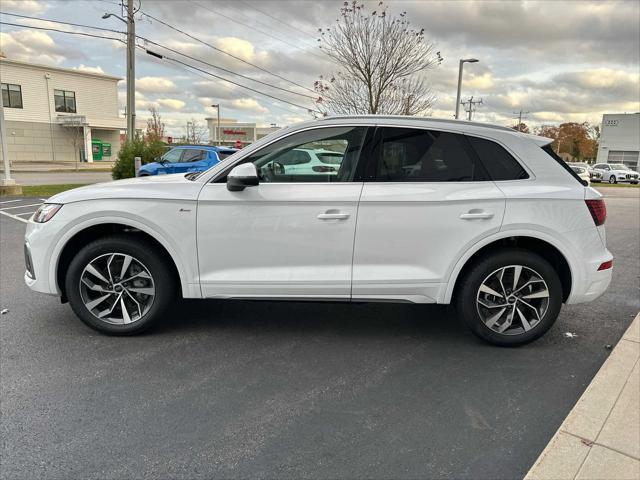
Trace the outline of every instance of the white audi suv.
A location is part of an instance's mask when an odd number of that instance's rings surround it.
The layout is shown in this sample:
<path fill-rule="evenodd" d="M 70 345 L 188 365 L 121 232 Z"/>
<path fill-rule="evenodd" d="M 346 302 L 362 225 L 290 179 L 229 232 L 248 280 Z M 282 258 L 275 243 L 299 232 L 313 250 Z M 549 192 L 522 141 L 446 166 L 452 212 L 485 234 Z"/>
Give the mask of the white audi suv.
<path fill-rule="evenodd" d="M 107 334 L 126 335 L 142 332 L 156 322 L 175 298 L 323 300 L 351 302 L 400 302 L 454 304 L 456 312 L 479 337 L 498 345 L 520 345 L 540 337 L 554 324 L 562 305 L 592 301 L 606 291 L 612 276 L 612 256 L 605 246 L 605 206 L 602 196 L 583 182 L 549 147 L 550 139 L 516 132 L 512 129 L 470 122 L 407 117 L 352 116 L 327 118 L 286 127 L 241 150 L 205 172 L 130 179 L 83 187 L 52 196 L 29 221 L 25 241 L 26 283 L 36 291 L 60 296 L 88 326 Z M 332 152 L 333 172 L 323 169 L 289 172 L 280 160 L 290 158 L 292 151 Z"/>

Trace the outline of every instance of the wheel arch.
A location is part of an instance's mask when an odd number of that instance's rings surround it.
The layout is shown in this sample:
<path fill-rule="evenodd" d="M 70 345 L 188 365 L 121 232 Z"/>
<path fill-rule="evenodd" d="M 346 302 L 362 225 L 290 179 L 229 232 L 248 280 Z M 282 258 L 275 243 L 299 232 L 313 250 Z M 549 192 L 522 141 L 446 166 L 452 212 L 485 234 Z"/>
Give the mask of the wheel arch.
<path fill-rule="evenodd" d="M 495 250 L 514 247 L 532 251 L 549 261 L 559 275 L 563 292 L 563 303 L 569 299 L 575 280 L 575 273 L 568 253 L 552 238 L 538 232 L 534 234 L 527 232 L 503 232 L 501 236 L 488 239 L 469 250 L 459 259 L 450 276 L 443 297 L 439 303 L 450 303 L 465 272 L 477 259 Z"/>
<path fill-rule="evenodd" d="M 69 230 L 56 245 L 51 258 L 55 259 L 51 264 L 49 275 L 49 280 L 57 289 L 61 296 L 62 301 L 67 302 L 64 279 L 74 253 L 85 244 L 103 236 L 116 233 L 125 233 L 136 235 L 153 244 L 163 253 L 172 269 L 177 276 L 181 289 L 180 294 L 189 292 L 189 285 L 186 281 L 186 271 L 176 251 L 165 239 L 149 226 L 131 219 L 119 218 L 98 218 L 75 226 Z"/>

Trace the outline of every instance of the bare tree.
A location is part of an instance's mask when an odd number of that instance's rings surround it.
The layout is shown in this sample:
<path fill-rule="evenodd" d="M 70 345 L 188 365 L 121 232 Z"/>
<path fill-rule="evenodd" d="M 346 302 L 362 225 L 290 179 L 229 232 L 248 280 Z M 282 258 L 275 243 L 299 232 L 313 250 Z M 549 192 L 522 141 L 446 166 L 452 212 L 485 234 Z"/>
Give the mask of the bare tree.
<path fill-rule="evenodd" d="M 84 116 L 75 115 L 65 116 L 63 125 L 69 133 L 73 147 L 75 164 L 75 170 L 79 170 L 80 152 L 80 146 L 84 145 L 84 127 L 86 124 Z M 93 154 L 90 150 L 89 152 L 85 152 L 86 160 L 89 161 L 89 156 Z"/>
<path fill-rule="evenodd" d="M 147 141 L 161 140 L 164 136 L 165 125 L 158 110 L 155 106 L 149 107 L 150 116 L 147 120 L 146 134 L 145 134 Z"/>
<path fill-rule="evenodd" d="M 340 11 L 341 17 L 334 28 L 320 29 L 320 47 L 342 70 L 326 78 L 322 76 L 313 86 L 320 97 L 316 101 L 318 109 L 324 113 L 353 114 L 397 114 L 414 115 L 426 112 L 436 100 L 426 82 L 425 73 L 442 62 L 441 52 L 436 52 L 432 43 L 426 41 L 423 29 L 412 28 L 403 11 L 398 17 L 387 15 L 386 6 L 380 1 L 377 10 L 368 13 L 363 5 L 354 0 L 350 2 L 345 1 Z"/>
<path fill-rule="evenodd" d="M 186 129 L 186 134 L 184 138 L 187 143 L 197 144 L 202 143 L 204 139 L 207 132 L 207 127 L 195 119 L 191 119 L 191 120 L 187 122 Z"/>

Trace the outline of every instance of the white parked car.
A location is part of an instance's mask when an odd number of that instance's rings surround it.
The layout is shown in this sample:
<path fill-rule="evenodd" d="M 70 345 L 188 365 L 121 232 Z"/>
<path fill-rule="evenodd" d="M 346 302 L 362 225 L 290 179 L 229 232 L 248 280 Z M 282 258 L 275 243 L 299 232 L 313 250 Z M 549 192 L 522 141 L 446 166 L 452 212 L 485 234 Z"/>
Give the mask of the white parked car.
<path fill-rule="evenodd" d="M 456 304 L 457 312 L 477 335 L 497 345 L 518 345 L 537 339 L 553 325 L 563 304 L 589 302 L 600 296 L 611 282 L 612 256 L 605 246 L 605 203 L 600 193 L 586 186 L 549 147 L 550 139 L 520 133 L 507 128 L 469 122 L 406 117 L 358 116 L 328 118 L 287 127 L 237 152 L 206 172 L 123 180 L 73 189 L 50 198 L 29 221 L 26 233 L 26 283 L 36 291 L 61 296 L 87 325 L 105 333 L 123 335 L 138 333 L 155 323 L 177 296 L 186 298 L 319 300 Z M 337 172 L 287 173 L 282 161 L 294 150 L 314 150 L 329 145 L 342 156 Z"/>
<path fill-rule="evenodd" d="M 640 175 L 623 164 L 615 164 L 601 163 L 593 166 L 593 171 L 600 173 L 603 181 L 613 184 L 623 182 L 634 184 L 638 184 Z"/>
<path fill-rule="evenodd" d="M 297 174 L 295 175 L 322 173 L 336 175 L 343 159 L 343 153 L 336 151 L 332 151 L 319 147 L 317 148 L 301 148 L 293 149 L 281 156 L 278 160 L 279 164 L 283 166 L 285 174 Z"/>
<path fill-rule="evenodd" d="M 591 176 L 587 167 L 580 166 L 569 164 L 570 168 L 576 173 L 576 175 L 586 182 L 586 185 L 590 185 L 591 177 Z"/>

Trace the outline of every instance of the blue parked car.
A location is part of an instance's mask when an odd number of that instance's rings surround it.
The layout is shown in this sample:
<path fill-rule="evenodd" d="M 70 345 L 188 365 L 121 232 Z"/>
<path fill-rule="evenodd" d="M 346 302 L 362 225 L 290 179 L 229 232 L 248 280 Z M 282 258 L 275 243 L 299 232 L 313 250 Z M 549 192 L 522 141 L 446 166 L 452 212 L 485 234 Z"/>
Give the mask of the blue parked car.
<path fill-rule="evenodd" d="M 237 151 L 237 149 L 222 147 L 199 145 L 190 146 L 186 145 L 183 146 L 177 146 L 169 150 L 154 162 L 142 165 L 137 176 L 145 176 L 163 174 L 198 172 L 206 170 Z"/>

